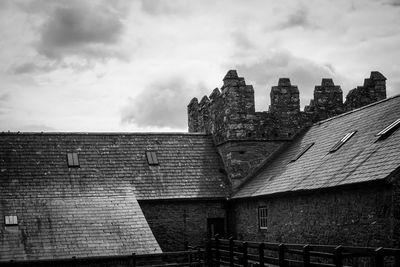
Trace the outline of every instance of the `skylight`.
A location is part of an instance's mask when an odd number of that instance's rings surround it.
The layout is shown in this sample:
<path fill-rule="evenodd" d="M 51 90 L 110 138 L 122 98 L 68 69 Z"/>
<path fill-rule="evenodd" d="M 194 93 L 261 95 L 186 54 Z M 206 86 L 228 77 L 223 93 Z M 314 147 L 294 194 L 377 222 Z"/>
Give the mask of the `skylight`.
<path fill-rule="evenodd" d="M 328 151 L 331 153 L 332 153 L 336 151 L 345 143 L 358 131 L 353 131 L 348 133 L 338 142 Z"/>
<path fill-rule="evenodd" d="M 295 155 L 290 161 L 291 162 L 293 162 L 297 160 L 306 152 L 314 145 L 314 141 L 313 143 L 310 143 L 306 145 L 306 146 L 302 148 L 300 152 Z"/>
<path fill-rule="evenodd" d="M 400 124 L 400 119 L 398 119 L 392 123 L 388 126 L 376 134 L 376 136 L 379 136 L 378 140 L 387 138 L 387 137 L 399 128 Z"/>
<path fill-rule="evenodd" d="M 11 226 L 18 225 L 18 221 L 17 216 L 13 215 L 14 216 L 5 216 L 5 226 Z"/>
<path fill-rule="evenodd" d="M 77 153 L 67 153 L 67 159 L 68 167 L 78 167 L 80 166 L 79 162 L 78 155 Z"/>
<path fill-rule="evenodd" d="M 146 154 L 147 160 L 149 165 L 157 165 L 159 164 L 156 153 L 155 151 L 147 151 Z"/>

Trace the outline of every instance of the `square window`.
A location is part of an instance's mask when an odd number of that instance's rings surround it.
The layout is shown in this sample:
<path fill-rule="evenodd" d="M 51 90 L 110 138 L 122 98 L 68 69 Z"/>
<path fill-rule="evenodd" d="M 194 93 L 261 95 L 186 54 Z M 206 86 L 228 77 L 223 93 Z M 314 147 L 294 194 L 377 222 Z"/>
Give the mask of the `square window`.
<path fill-rule="evenodd" d="M 146 151 L 146 155 L 147 159 L 149 165 L 159 165 L 159 164 L 156 152 L 154 151 Z"/>
<path fill-rule="evenodd" d="M 258 215 L 259 229 L 267 229 L 267 225 L 268 213 L 267 207 L 259 207 L 258 210 Z"/>
<path fill-rule="evenodd" d="M 79 162 L 78 155 L 77 153 L 67 153 L 67 159 L 68 167 L 78 167 L 80 166 Z"/>
<path fill-rule="evenodd" d="M 18 225 L 18 221 L 17 216 L 13 215 L 11 216 L 5 216 L 5 225 L 8 226 L 13 226 Z"/>

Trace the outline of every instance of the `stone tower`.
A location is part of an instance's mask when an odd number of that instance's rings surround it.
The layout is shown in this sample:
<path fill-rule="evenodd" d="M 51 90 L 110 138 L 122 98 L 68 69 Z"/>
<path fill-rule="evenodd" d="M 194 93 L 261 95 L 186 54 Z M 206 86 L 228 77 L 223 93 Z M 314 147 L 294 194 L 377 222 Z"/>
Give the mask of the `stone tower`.
<path fill-rule="evenodd" d="M 322 85 L 315 86 L 314 93 L 314 103 L 313 101 L 315 115 L 313 120 L 317 121 L 329 118 L 337 115 L 343 113 L 344 109 L 343 104 L 343 94 L 342 90 L 340 86 L 334 84 L 333 80 L 328 78 L 323 78 L 321 84 Z"/>

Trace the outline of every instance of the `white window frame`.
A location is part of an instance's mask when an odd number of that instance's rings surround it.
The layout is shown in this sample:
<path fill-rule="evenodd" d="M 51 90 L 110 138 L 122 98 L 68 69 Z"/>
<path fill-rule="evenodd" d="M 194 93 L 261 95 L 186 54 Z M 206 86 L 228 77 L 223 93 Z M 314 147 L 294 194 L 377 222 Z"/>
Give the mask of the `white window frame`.
<path fill-rule="evenodd" d="M 268 210 L 266 206 L 261 206 L 259 207 L 258 208 L 258 219 L 259 229 L 264 229 L 262 230 L 268 229 Z"/>
<path fill-rule="evenodd" d="M 8 215 L 4 217 L 5 221 L 5 226 L 13 226 L 18 225 L 18 219 L 16 215 Z"/>

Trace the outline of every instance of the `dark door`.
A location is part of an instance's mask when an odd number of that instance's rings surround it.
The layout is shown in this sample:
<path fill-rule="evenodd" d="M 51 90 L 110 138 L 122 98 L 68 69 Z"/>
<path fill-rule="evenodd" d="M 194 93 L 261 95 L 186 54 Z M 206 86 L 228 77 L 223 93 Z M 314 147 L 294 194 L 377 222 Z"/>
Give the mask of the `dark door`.
<path fill-rule="evenodd" d="M 225 236 L 225 227 L 224 218 L 208 218 L 207 221 L 208 236 L 211 237 L 215 237 L 216 234 L 218 234 L 220 238 Z"/>

